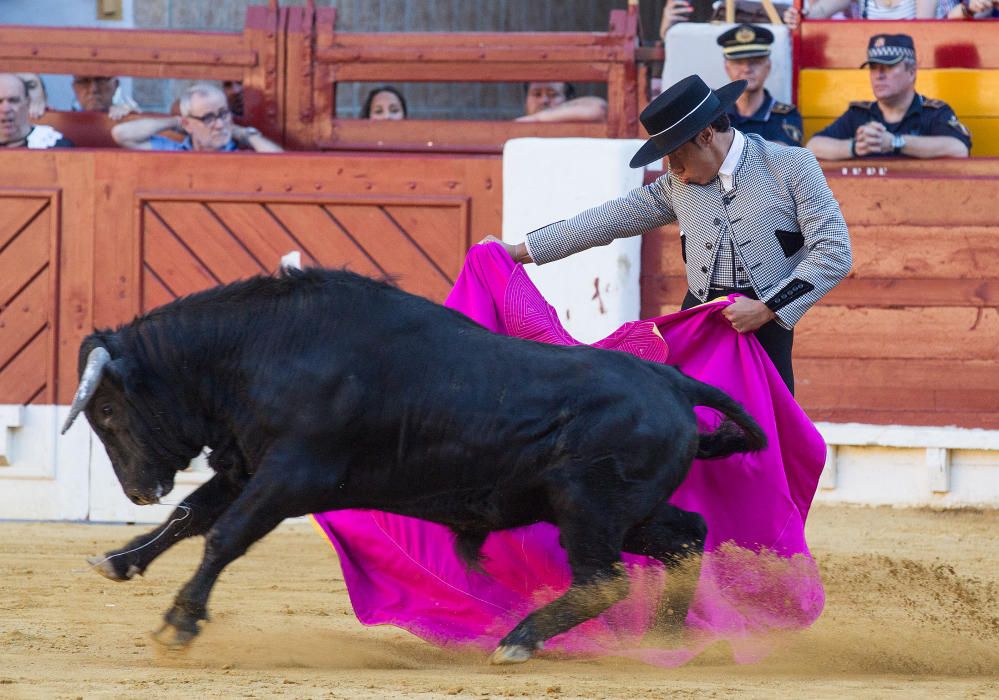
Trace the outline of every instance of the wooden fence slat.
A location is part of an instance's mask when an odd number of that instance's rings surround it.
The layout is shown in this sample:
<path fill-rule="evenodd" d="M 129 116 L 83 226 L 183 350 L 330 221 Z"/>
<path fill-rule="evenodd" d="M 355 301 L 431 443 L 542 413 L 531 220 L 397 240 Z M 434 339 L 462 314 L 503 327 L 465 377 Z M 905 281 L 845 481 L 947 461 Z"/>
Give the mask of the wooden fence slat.
<path fill-rule="evenodd" d="M 925 226 L 958 227 L 982 225 L 982 211 L 991 211 L 995 201 L 999 200 L 999 179 L 947 178 L 930 178 L 921 181 L 917 178 L 853 178 L 828 175 L 831 189 L 841 204 L 844 215 L 850 226 L 867 225 L 889 225 L 918 223 Z"/>
<path fill-rule="evenodd" d="M 922 360 L 927 357 L 952 361 L 978 360 L 999 364 L 999 309 L 962 307 L 852 308 L 823 303 L 813 307 L 796 327 L 794 349 L 796 358 L 890 358 Z"/>
<path fill-rule="evenodd" d="M 178 241 L 174 235 L 153 212 L 150 207 L 145 207 L 142 218 L 142 233 L 144 260 L 176 295 L 185 295 L 214 286 L 220 281 Z M 143 303 L 143 310 L 150 308 L 147 304 Z"/>
<path fill-rule="evenodd" d="M 371 259 L 330 217 L 320 206 L 307 204 L 287 204 L 275 203 L 268 206 L 278 220 L 303 244 L 310 255 L 322 265 L 336 267 L 345 266 L 357 273 L 381 278 L 384 273 Z"/>
<path fill-rule="evenodd" d="M 47 199 L 19 196 L 0 196 L 0 251 L 2 251 L 27 223 L 35 217 L 47 203 Z"/>
<path fill-rule="evenodd" d="M 146 266 L 142 275 L 142 288 L 143 310 L 147 311 L 167 303 L 178 297 L 165 286 L 163 282 L 154 271 L 150 269 L 150 266 Z"/>
<path fill-rule="evenodd" d="M 37 404 L 52 403 L 52 388 L 47 384 L 48 370 L 47 358 L 51 341 L 49 329 L 40 334 L 0 372 L 0 403 L 13 404 L 25 404 L 31 401 Z"/>
<path fill-rule="evenodd" d="M 43 268 L 49 264 L 52 255 L 49 222 L 46 217 L 40 217 L 18 235 L 0 254 L 0 263 L 5 259 L 11 261 L 11 272 L 0 276 L 0 305 L 7 302 L 26 283 Z"/>
<path fill-rule="evenodd" d="M 388 205 L 383 208 L 390 214 L 431 258 L 435 260 L 453 282 L 456 278 L 462 267 L 469 242 L 464 239 L 465 223 L 457 220 L 458 211 L 453 208 L 413 206 L 398 206 Z"/>
<path fill-rule="evenodd" d="M 51 280 L 47 271 L 39 275 L 6 306 L 0 306 L 0 368 L 10 362 L 18 351 L 36 334 L 50 323 L 51 303 L 48 293 L 48 286 Z"/>
<path fill-rule="evenodd" d="M 238 232 L 243 243 L 264 266 L 268 271 L 277 269 L 281 257 L 289 252 L 300 249 L 300 244 L 282 228 L 266 210 L 264 205 L 258 202 L 211 202 L 207 205 L 224 223 L 229 230 Z M 302 262 L 303 266 L 316 264 L 313 259 L 303 253 Z"/>
<path fill-rule="evenodd" d="M 397 277 L 400 288 L 442 302 L 452 286 L 451 280 L 441 274 L 436 263 L 431 261 L 427 254 L 412 241 L 380 207 L 352 205 L 329 205 L 325 207 L 332 215 L 352 236 L 355 240 L 375 257 L 380 267 L 390 274 Z"/>
<path fill-rule="evenodd" d="M 182 242 L 210 268 L 224 284 L 264 271 L 264 267 L 248 253 L 234 233 L 223 226 L 211 213 L 201 200 L 186 201 L 151 201 L 147 203 Z"/>

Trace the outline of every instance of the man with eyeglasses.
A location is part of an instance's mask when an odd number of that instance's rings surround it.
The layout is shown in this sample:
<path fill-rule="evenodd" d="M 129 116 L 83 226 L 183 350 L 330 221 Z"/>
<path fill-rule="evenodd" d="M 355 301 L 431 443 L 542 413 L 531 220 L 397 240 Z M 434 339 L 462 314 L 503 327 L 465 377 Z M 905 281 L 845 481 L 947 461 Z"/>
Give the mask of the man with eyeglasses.
<path fill-rule="evenodd" d="M 111 130 L 112 138 L 122 147 L 135 149 L 165 151 L 211 151 L 222 152 L 246 149 L 258 152 L 283 152 L 282 148 L 262 135 L 255 127 L 235 126 L 225 93 L 218 87 L 208 84 L 195 84 L 185 90 L 180 99 L 180 116 L 174 116 L 138 119 L 117 125 Z M 181 131 L 187 135 L 181 142 L 159 134 L 168 130 Z"/>

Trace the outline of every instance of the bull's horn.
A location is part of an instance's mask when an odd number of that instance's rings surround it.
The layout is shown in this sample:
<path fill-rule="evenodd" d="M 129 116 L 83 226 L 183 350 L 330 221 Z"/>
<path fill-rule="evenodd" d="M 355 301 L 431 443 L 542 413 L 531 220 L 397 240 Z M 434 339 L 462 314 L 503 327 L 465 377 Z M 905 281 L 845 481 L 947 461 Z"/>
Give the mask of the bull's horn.
<path fill-rule="evenodd" d="M 87 363 L 80 380 L 79 386 L 73 400 L 69 414 L 61 430 L 61 434 L 65 434 L 81 411 L 84 410 L 98 388 L 105 366 L 112 360 L 109 352 L 103 347 L 96 347 L 88 354 Z"/>

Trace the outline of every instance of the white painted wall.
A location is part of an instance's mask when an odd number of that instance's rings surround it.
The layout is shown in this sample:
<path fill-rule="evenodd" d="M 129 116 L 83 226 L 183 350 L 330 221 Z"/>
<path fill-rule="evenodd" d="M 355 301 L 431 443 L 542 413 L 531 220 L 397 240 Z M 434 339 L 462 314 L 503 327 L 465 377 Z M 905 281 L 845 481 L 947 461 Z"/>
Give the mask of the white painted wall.
<path fill-rule="evenodd" d="M 678 23 L 669 29 L 666 38 L 666 59 L 663 70 L 661 89 L 665 89 L 691 74 L 698 74 L 710 88 L 716 89 L 730 82 L 724 70 L 724 60 L 721 47 L 716 44 L 717 37 L 736 24 Z M 792 102 L 792 56 L 790 34 L 787 27 L 767 24 L 767 28 L 774 32 L 774 42 L 771 49 L 771 71 L 765 86 L 777 100 L 788 103 Z"/>
<path fill-rule="evenodd" d="M 504 148 L 503 171 L 503 241 L 522 242 L 527 233 L 555 221 L 568 218 L 584 210 L 621 195 L 642 184 L 644 170 L 628 168 L 628 162 L 643 142 L 639 140 L 526 138 L 509 140 Z M 525 267 L 532 280 L 558 312 L 565 328 L 579 341 L 592 342 L 607 335 L 623 323 L 638 318 L 640 307 L 639 279 L 641 243 L 639 236 L 571 256 L 571 260 Z"/>
<path fill-rule="evenodd" d="M 0 5 L 0 24 L 63 27 L 134 28 L 134 0 L 122 0 L 122 21 L 102 21 L 97 19 L 97 0 L 1 0 Z M 50 107 L 59 110 L 69 110 L 74 96 L 71 87 L 71 76 L 59 75 L 43 75 Z M 131 78 L 122 78 L 121 89 L 126 94 L 131 94 Z"/>
<path fill-rule="evenodd" d="M 0 405 L 0 519 L 49 520 L 84 520 L 126 522 L 162 522 L 173 509 L 165 505 L 135 506 L 124 496 L 102 444 L 97 440 L 85 419 L 80 417 L 63 437 L 58 434 L 68 413 L 69 406 L 30 406 Z M 209 473 L 203 460 L 199 460 L 187 471 L 178 474 L 175 490 L 163 500 L 176 504 L 207 478 Z"/>

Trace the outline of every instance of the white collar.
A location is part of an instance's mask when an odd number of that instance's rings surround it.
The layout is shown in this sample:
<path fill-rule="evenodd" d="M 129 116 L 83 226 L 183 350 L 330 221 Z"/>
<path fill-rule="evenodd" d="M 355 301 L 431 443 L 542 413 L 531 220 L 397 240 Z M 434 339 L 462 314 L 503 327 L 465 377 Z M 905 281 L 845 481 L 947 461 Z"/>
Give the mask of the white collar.
<path fill-rule="evenodd" d="M 733 134 L 733 139 L 729 150 L 719 169 L 718 176 L 722 183 L 724 191 L 730 190 L 732 186 L 732 181 L 735 170 L 739 163 L 745 142 L 745 138 L 741 132 L 736 129 L 732 128 Z"/>

